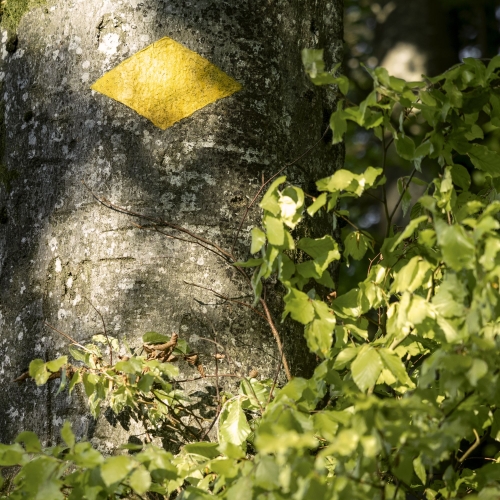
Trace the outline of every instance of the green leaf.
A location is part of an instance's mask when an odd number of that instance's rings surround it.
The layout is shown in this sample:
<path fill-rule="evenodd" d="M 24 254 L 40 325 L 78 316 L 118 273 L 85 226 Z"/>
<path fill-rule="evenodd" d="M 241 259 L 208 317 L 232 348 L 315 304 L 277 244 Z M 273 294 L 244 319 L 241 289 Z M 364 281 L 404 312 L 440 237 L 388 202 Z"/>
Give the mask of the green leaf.
<path fill-rule="evenodd" d="M 410 137 L 398 135 L 398 136 L 395 140 L 396 149 L 398 154 L 404 159 L 409 160 L 413 160 L 415 156 L 415 145 L 413 141 Z"/>
<path fill-rule="evenodd" d="M 475 262 L 475 245 L 472 239 L 467 234 L 464 228 L 457 224 L 449 225 L 437 218 L 435 224 L 437 240 L 442 252 L 444 261 L 453 269 L 457 271 L 464 269 L 473 269 Z"/>
<path fill-rule="evenodd" d="M 336 112 L 333 112 L 330 118 L 330 127 L 333 133 L 332 142 L 334 145 L 343 141 L 343 137 L 347 130 L 347 123 L 343 109 L 343 105 L 342 101 L 339 101 Z"/>
<path fill-rule="evenodd" d="M 71 426 L 71 424 L 67 421 L 65 421 L 61 430 L 61 436 L 69 448 L 73 448 L 75 444 L 75 436 L 72 431 Z"/>
<path fill-rule="evenodd" d="M 394 292 L 401 292 L 408 291 L 412 293 L 420 287 L 423 283 L 425 278 L 429 278 L 431 273 L 430 272 L 433 266 L 429 262 L 418 256 L 414 257 L 403 267 L 395 274 L 395 278 L 391 290 Z"/>
<path fill-rule="evenodd" d="M 418 478 L 419 478 L 423 485 L 425 485 L 427 480 L 426 471 L 424 466 L 422 462 L 422 455 L 419 455 L 418 457 L 413 460 L 413 464 L 414 470 Z"/>
<path fill-rule="evenodd" d="M 427 220 L 429 218 L 424 215 L 410 221 L 410 222 L 396 240 L 390 249 L 390 252 L 394 251 L 399 244 L 404 240 L 409 237 L 413 235 L 419 224 Z"/>
<path fill-rule="evenodd" d="M 141 495 L 147 492 L 151 485 L 151 475 L 145 467 L 141 465 L 132 473 L 129 479 L 129 483 L 131 487 L 137 494 Z"/>
<path fill-rule="evenodd" d="M 309 238 L 303 238 L 298 242 L 297 247 L 319 262 L 323 265 L 326 265 L 334 261 L 340 259 L 340 255 L 337 242 L 329 235 L 326 235 L 322 238 L 315 239 Z"/>
<path fill-rule="evenodd" d="M 325 67 L 323 57 L 324 49 L 303 49 L 301 53 L 302 62 L 304 66 L 306 72 L 314 79 L 317 75 L 319 73 L 323 72 Z"/>
<path fill-rule="evenodd" d="M 68 387 L 69 393 L 70 395 L 76 385 L 76 384 L 82 382 L 82 378 L 81 373 L 82 372 L 78 371 L 74 373 L 73 377 L 72 377 Z"/>
<path fill-rule="evenodd" d="M 313 305 L 315 312 L 315 319 L 305 327 L 305 335 L 309 349 L 313 352 L 321 356 L 326 357 L 330 350 L 336 321 L 332 310 L 323 302 L 314 300 Z"/>
<path fill-rule="evenodd" d="M 280 488 L 280 466 L 276 462 L 274 457 L 264 455 L 259 457 L 259 460 L 256 466 L 255 475 L 255 485 L 269 492 Z"/>
<path fill-rule="evenodd" d="M 485 376 L 489 372 L 488 364 L 483 360 L 477 358 L 473 360 L 472 365 L 468 371 L 466 375 L 470 383 L 474 387 L 476 387 L 479 380 Z"/>
<path fill-rule="evenodd" d="M 333 175 L 322 179 L 316 182 L 317 190 L 322 191 L 335 192 L 344 190 L 355 194 L 359 197 L 366 190 L 374 185 L 376 180 L 382 173 L 382 169 L 369 166 L 363 174 L 356 174 L 348 170 L 342 169 L 337 170 Z"/>
<path fill-rule="evenodd" d="M 46 365 L 43 359 L 36 359 L 31 361 L 29 367 L 29 372 L 30 376 L 34 379 L 37 385 L 42 385 L 46 383 L 51 374 L 46 368 Z"/>
<path fill-rule="evenodd" d="M 314 318 L 314 307 L 313 309 L 312 301 L 308 295 L 294 288 L 290 288 L 284 299 L 285 305 L 284 316 L 290 314 L 293 319 L 305 325 L 306 324 L 311 322 Z"/>
<path fill-rule="evenodd" d="M 253 259 L 253 258 L 243 262 L 236 262 L 232 265 L 239 267 L 246 268 L 256 267 L 260 265 L 265 261 L 261 258 L 257 259 Z"/>
<path fill-rule="evenodd" d="M 54 360 L 50 361 L 46 363 L 46 367 L 50 372 L 54 373 L 58 372 L 61 368 L 63 366 L 67 364 L 67 360 L 68 360 L 67 356 L 63 356 Z"/>
<path fill-rule="evenodd" d="M 278 201 L 277 188 L 286 181 L 286 176 L 282 176 L 273 181 L 273 182 L 263 197 L 263 198 L 259 205 L 261 208 L 267 211 L 276 216 L 281 212 L 280 207 Z"/>
<path fill-rule="evenodd" d="M 251 254 L 255 254 L 255 253 L 259 252 L 264 245 L 266 241 L 265 233 L 255 226 L 251 231 L 252 242 L 251 245 L 251 251 L 250 249 Z"/>
<path fill-rule="evenodd" d="M 392 351 L 388 349 L 379 349 L 378 352 L 381 358 L 384 365 L 401 384 L 414 388 L 415 384 L 411 380 L 400 357 Z"/>
<path fill-rule="evenodd" d="M 425 141 L 420 144 L 416 149 L 414 153 L 414 161 L 415 167 L 417 171 L 421 172 L 421 163 L 423 158 L 431 154 L 434 150 L 433 144 L 429 141 Z"/>
<path fill-rule="evenodd" d="M 127 456 L 121 455 L 108 458 L 106 460 L 100 467 L 100 473 L 103 480 L 107 487 L 109 487 L 124 480 L 125 478 L 134 467 L 133 459 Z"/>
<path fill-rule="evenodd" d="M 204 457 L 208 459 L 212 459 L 217 457 L 221 454 L 218 449 L 218 443 L 204 442 L 198 442 L 190 444 L 184 446 L 183 449 L 186 453 L 197 455 Z"/>
<path fill-rule="evenodd" d="M 311 216 L 312 216 L 321 208 L 326 204 L 327 200 L 327 193 L 323 193 L 318 197 L 317 197 L 313 203 L 307 209 L 307 213 Z"/>
<path fill-rule="evenodd" d="M 134 374 L 139 373 L 143 370 L 144 364 L 144 359 L 136 357 L 131 357 L 130 359 L 116 363 L 115 367 L 116 371 L 121 371 L 125 373 Z"/>
<path fill-rule="evenodd" d="M 364 256 L 368 250 L 373 250 L 373 241 L 366 235 L 358 231 L 354 231 L 349 234 L 346 238 L 344 242 L 344 257 L 347 258 L 351 256 L 356 260 L 360 260 Z"/>
<path fill-rule="evenodd" d="M 168 336 L 151 331 L 144 334 L 142 338 L 144 344 L 145 343 L 160 344 L 168 342 L 171 339 Z"/>
<path fill-rule="evenodd" d="M 219 425 L 219 435 L 222 441 L 226 441 L 236 445 L 242 445 L 251 432 L 245 415 L 243 411 L 240 398 L 236 398 L 236 399 L 225 404 L 220 416 Z"/>
<path fill-rule="evenodd" d="M 69 347 L 69 351 L 72 357 L 77 361 L 85 362 L 85 359 L 86 353 L 82 351 L 75 347 L 71 346 Z"/>
<path fill-rule="evenodd" d="M 467 154 L 476 168 L 485 172 L 495 178 L 500 176 L 500 155 L 496 152 L 491 150 L 485 146 L 477 144 L 472 144 L 472 149 Z"/>
<path fill-rule="evenodd" d="M 360 352 L 351 365 L 351 370 L 354 381 L 361 391 L 365 391 L 374 386 L 383 368 L 383 364 L 379 354 L 374 348 L 365 346 Z"/>
<path fill-rule="evenodd" d="M 279 219 L 270 215 L 266 215 L 263 220 L 264 228 L 265 226 L 267 238 L 270 244 L 279 247 L 283 247 L 286 241 L 285 236 L 285 230 L 282 223 L 281 219 Z"/>
<path fill-rule="evenodd" d="M 4 466 L 8 467 L 22 464 L 25 451 L 19 444 L 7 445 L 0 443 L 0 466 Z"/>
<path fill-rule="evenodd" d="M 451 169 L 451 173 L 452 179 L 454 184 L 461 188 L 465 191 L 469 189 L 471 182 L 471 178 L 466 168 L 459 164 L 454 164 Z"/>
<path fill-rule="evenodd" d="M 359 347 L 347 347 L 340 352 L 335 358 L 333 368 L 336 370 L 341 370 L 347 366 L 357 355 L 359 351 Z"/>
<path fill-rule="evenodd" d="M 332 308 L 336 314 L 342 318 L 358 318 L 360 314 L 361 310 L 358 300 L 358 295 L 359 289 L 355 288 L 345 294 L 341 295 L 332 302 Z"/>
<path fill-rule="evenodd" d="M 142 375 L 137 384 L 137 388 L 143 392 L 144 393 L 148 393 L 150 390 L 154 381 L 155 381 L 155 377 L 149 373 L 145 373 L 147 374 Z"/>
<path fill-rule="evenodd" d="M 40 442 L 36 434 L 30 431 L 24 431 L 17 436 L 15 440 L 16 443 L 24 443 L 25 448 L 27 453 L 40 453 L 42 450 Z"/>
<path fill-rule="evenodd" d="M 412 198 L 408 188 L 408 177 L 398 178 L 397 184 L 397 188 L 400 195 L 402 195 L 401 200 L 401 208 L 402 206 L 403 218 L 407 213 L 410 206 Z"/>

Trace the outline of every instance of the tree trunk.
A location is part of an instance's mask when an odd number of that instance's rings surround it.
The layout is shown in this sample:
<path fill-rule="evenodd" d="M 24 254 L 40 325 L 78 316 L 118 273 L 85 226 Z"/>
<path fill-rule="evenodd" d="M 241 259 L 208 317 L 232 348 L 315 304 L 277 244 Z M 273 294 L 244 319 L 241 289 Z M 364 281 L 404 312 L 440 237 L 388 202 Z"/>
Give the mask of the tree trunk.
<path fill-rule="evenodd" d="M 56 394 L 58 382 L 37 389 L 31 381 L 18 385 L 11 382 L 26 369 L 33 358 L 51 359 L 67 353 L 68 340 L 49 328 L 44 321 L 83 344 L 104 329 L 94 307 L 102 314 L 108 333 L 139 347 L 144 332 L 179 333 L 199 355 L 207 373 L 213 371 L 213 345 L 203 339 L 217 337 L 237 366 L 221 365 L 221 371 L 247 375 L 251 368 L 272 379 L 280 362 L 269 326 L 253 313 L 189 282 L 250 303 L 251 290 L 232 267 L 202 247 L 133 226 L 145 222 L 107 209 L 94 199 L 82 181 L 101 199 L 180 225 L 230 251 L 235 232 L 247 205 L 265 179 L 320 141 L 311 152 L 284 172 L 308 191 L 310 182 L 330 173 L 342 163 L 342 151 L 321 140 L 332 98 L 309 82 L 301 67 L 300 50 L 305 47 L 320 47 L 340 61 L 342 49 L 342 0 L 244 0 L 234 5 L 222 0 L 129 0 L 55 0 L 26 14 L 19 27 L 16 52 L 3 51 L 5 148 L 3 161 L 9 173 L 15 173 L 10 190 L 0 189 L 0 339 L 1 350 L 0 441 L 7 442 L 21 429 L 37 431 L 46 444 L 58 438 L 63 420 L 70 419 L 78 436 L 91 438 L 100 449 L 112 448 L 127 433 L 140 433 L 136 428 L 123 429 L 109 413 L 96 422 L 87 415 L 83 395 Z M 90 85 L 125 59 L 166 35 L 213 63 L 243 86 L 241 91 L 208 105 L 163 131 L 125 105 L 89 89 Z M 294 375 L 306 369 L 300 353 L 305 351 L 301 333 L 277 321 Z M 249 228 L 259 220 L 256 208 L 245 223 L 235 251 L 239 258 L 248 258 Z M 279 291 L 270 284 L 266 289 L 275 317 L 279 319 Z M 190 389 L 209 392 L 214 380 L 208 378 Z M 179 367 L 188 378 L 197 373 L 188 364 Z"/>

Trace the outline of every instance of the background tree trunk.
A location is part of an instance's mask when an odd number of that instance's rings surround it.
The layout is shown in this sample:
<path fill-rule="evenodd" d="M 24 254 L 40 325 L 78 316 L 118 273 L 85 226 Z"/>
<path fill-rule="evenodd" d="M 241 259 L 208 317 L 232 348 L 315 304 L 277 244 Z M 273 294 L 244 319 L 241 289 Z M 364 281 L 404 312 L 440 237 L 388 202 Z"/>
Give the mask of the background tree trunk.
<path fill-rule="evenodd" d="M 6 167 L 17 174 L 10 192 L 0 191 L 0 344 L 1 348 L 0 441 L 7 442 L 22 429 L 37 431 L 46 443 L 57 438 L 64 419 L 72 420 L 77 435 L 91 437 L 95 445 L 106 450 L 126 433 L 108 413 L 96 423 L 87 415 L 82 396 L 56 395 L 58 383 L 37 389 L 31 381 L 19 386 L 10 382 L 26 369 L 33 358 L 51 359 L 67 353 L 68 341 L 44 325 L 44 320 L 83 343 L 102 330 L 100 319 L 87 300 L 102 313 L 109 332 L 137 347 L 144 332 L 177 333 L 199 352 L 208 372 L 212 346 L 199 337 L 212 337 L 211 323 L 244 376 L 254 367 L 263 376 L 273 376 L 278 364 L 275 343 L 265 322 L 230 303 L 214 306 L 219 300 L 207 291 L 189 286 L 183 280 L 211 288 L 234 298 L 252 293 L 232 268 L 201 248 L 134 227 L 130 218 L 107 209 L 95 201 L 81 183 L 83 179 L 96 194 L 122 206 L 180 224 L 228 249 L 245 207 L 259 187 L 263 175 L 267 178 L 321 139 L 332 99 L 309 83 L 301 67 L 300 50 L 305 47 L 320 47 L 340 61 L 342 49 L 342 0 L 243 0 L 235 4 L 221 0 L 128 0 L 56 0 L 27 14 L 19 26 L 17 51 L 2 53 Z M 88 89 L 92 83 L 123 60 L 166 35 L 211 61 L 243 85 L 242 91 L 206 107 L 164 131 L 125 106 Z M 341 149 L 332 150 L 325 140 L 285 173 L 308 190 L 309 182 L 332 172 L 342 161 Z M 281 328 L 289 354 L 303 350 L 302 334 Z M 255 209 L 240 238 L 239 257 L 247 258 L 248 230 L 259 217 Z M 294 374 L 306 368 L 297 354 L 291 361 Z M 212 380 L 198 384 L 199 391 L 210 391 Z M 181 372 L 192 376 L 194 369 L 181 364 Z M 132 426 L 128 433 L 140 432 Z"/>

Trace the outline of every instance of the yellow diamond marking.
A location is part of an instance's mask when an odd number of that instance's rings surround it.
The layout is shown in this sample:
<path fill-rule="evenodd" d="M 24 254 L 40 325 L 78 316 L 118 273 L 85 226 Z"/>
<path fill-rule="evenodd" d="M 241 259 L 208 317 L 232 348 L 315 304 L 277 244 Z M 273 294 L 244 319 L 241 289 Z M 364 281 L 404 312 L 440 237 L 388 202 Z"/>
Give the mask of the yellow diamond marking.
<path fill-rule="evenodd" d="M 170 38 L 164 37 L 124 61 L 104 75 L 91 86 L 92 89 L 128 106 L 160 128 L 165 129 L 207 105 L 241 90 L 242 86 L 235 80 L 204 58 Z"/>

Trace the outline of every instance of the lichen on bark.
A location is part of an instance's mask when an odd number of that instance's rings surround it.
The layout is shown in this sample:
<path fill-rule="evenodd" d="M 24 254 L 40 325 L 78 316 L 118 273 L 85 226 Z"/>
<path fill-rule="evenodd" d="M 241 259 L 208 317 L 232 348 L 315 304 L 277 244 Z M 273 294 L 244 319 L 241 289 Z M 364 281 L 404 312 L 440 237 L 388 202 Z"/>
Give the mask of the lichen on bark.
<path fill-rule="evenodd" d="M 15 33 L 22 18 L 27 12 L 34 8 L 39 7 L 45 4 L 47 0 L 3 0 L 0 5 L 0 13 L 1 19 L 0 26 L 5 29 L 10 33 Z"/>

